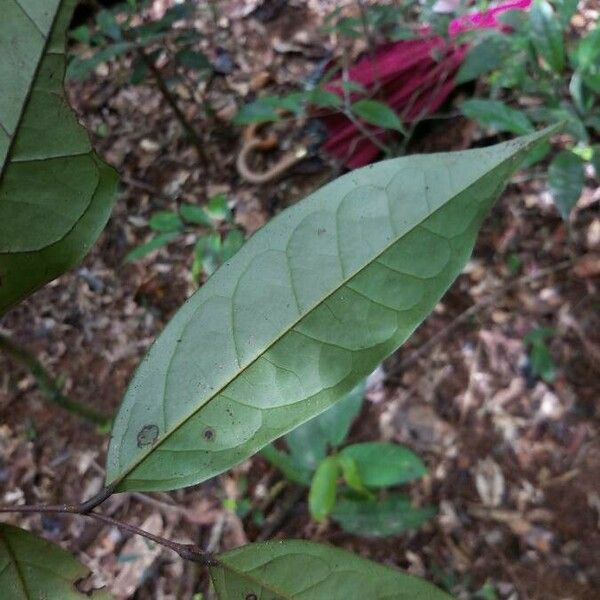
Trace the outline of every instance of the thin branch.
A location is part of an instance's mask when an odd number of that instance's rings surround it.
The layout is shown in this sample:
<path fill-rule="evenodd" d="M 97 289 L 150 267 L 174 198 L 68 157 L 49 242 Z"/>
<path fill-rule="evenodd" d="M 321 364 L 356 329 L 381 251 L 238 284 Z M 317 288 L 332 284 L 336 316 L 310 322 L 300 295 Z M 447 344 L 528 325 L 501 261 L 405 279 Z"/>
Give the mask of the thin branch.
<path fill-rule="evenodd" d="M 8 337 L 0 334 L 0 350 L 4 351 L 13 361 L 25 367 L 34 378 L 40 390 L 48 400 L 71 413 L 84 418 L 98 426 L 105 428 L 110 426 L 111 418 L 107 415 L 96 411 L 65 396 L 56 380 L 37 359 L 33 354 L 16 344 Z"/>
<path fill-rule="evenodd" d="M 352 112 L 351 107 L 350 93 L 348 87 L 349 80 L 348 73 L 348 58 L 346 53 L 344 51 L 344 62 L 342 71 L 343 87 L 343 95 L 344 105 L 343 114 L 350 120 L 363 136 L 368 139 L 383 152 L 387 155 L 391 154 L 391 149 L 379 140 L 372 132 L 356 119 Z"/>
<path fill-rule="evenodd" d="M 131 524 L 123 522 L 103 514 L 90 510 L 84 513 L 80 510 L 85 504 L 77 506 L 68 505 L 56 506 L 0 506 L 0 513 L 45 513 L 78 515 L 99 521 L 107 525 L 113 526 L 132 534 L 139 535 L 177 553 L 181 558 L 207 566 L 216 565 L 217 561 L 211 554 L 203 551 L 199 546 L 192 544 L 182 544 L 169 539 L 158 536 Z"/>
<path fill-rule="evenodd" d="M 178 121 L 192 142 L 196 150 L 201 163 L 205 170 L 208 170 L 209 161 L 204 149 L 204 144 L 198 133 L 181 110 L 174 96 L 169 89 L 164 79 L 160 70 L 152 59 L 141 46 L 136 46 L 134 49 L 138 57 L 144 64 L 153 76 L 158 88 L 165 100 L 169 105 Z M 127 30 L 122 30 L 123 37 L 130 42 L 135 42 Z"/>

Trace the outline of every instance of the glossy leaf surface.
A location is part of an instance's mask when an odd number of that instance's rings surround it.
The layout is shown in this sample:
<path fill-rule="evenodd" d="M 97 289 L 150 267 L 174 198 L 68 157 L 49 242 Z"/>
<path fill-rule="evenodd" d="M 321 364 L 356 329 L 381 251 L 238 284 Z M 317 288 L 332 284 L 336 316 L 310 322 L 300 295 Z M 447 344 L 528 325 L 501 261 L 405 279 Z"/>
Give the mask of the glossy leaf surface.
<path fill-rule="evenodd" d="M 277 216 L 255 235 L 184 304 L 155 343 L 134 375 L 114 424 L 107 465 L 107 483 L 119 490 L 148 490 L 171 489 L 197 483 L 230 468 L 275 439 L 328 408 L 374 369 L 377 364 L 404 342 L 431 311 L 468 260 L 482 219 L 525 153 L 552 133 L 547 131 L 485 149 L 393 159 L 348 173 Z"/>
<path fill-rule="evenodd" d="M 67 552 L 58 546 L 17 527 L 0 523 L 0 597 L 7 600 L 82 600 L 89 597 L 98 600 L 107 600 L 111 597 L 105 592 L 97 592 L 90 595 L 79 592 L 74 583 L 88 575 L 88 569 L 77 561 Z"/>
<path fill-rule="evenodd" d="M 55 0 L 3 0 L 1 4 L 0 35 L 0 314 L 33 291 L 74 265 L 84 256 L 107 222 L 117 181 L 114 172 L 100 161 L 93 152 L 87 134 L 66 102 L 63 89 L 65 62 L 65 36 L 74 2 Z"/>
<path fill-rule="evenodd" d="M 209 568 L 219 599 L 226 600 L 255 598 L 263 600 L 451 600 L 450 596 L 424 580 L 378 564 L 333 547 L 297 540 L 251 544 L 217 556 L 220 565 Z"/>

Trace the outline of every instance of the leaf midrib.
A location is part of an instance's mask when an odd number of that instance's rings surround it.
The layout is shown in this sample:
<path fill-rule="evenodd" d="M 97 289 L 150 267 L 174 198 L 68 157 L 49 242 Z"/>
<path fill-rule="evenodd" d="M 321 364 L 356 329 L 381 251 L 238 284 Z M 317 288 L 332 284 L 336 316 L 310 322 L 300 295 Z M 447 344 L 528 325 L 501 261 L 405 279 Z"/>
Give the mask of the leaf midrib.
<path fill-rule="evenodd" d="M 201 405 L 183 418 L 167 433 L 136 460 L 126 467 L 122 474 L 114 478 L 110 483 L 106 482 L 109 487 L 117 489 L 120 483 L 151 454 L 194 416 L 222 393 L 224 389 L 239 377 L 245 371 L 249 368 L 304 319 L 333 296 L 338 291 L 352 279 L 370 266 L 388 250 L 425 221 L 444 208 L 449 201 L 473 187 L 481 178 L 510 161 L 518 154 L 530 146 L 532 142 L 528 142 L 517 151 L 512 153 L 503 161 L 498 163 L 490 170 L 485 172 L 473 182 L 451 196 L 443 204 L 414 224 L 412 228 L 400 236 L 395 237 L 369 262 L 353 273 L 344 278 L 339 285 L 331 290 L 326 296 L 322 298 L 303 314 L 302 314 L 245 366 L 241 368 L 233 375 Z M 190 317 L 182 328 L 182 332 L 192 318 Z M 172 355 L 169 362 L 173 361 Z M 535 139 L 536 143 L 540 138 Z"/>
<path fill-rule="evenodd" d="M 64 4 L 64 0 L 59 0 L 56 10 L 44 41 L 43 47 L 33 74 L 30 81 L 13 134 L 9 134 L 9 139 L 8 150 L 4 162 L 0 167 L 0 185 L 4 176 L 7 167 L 11 162 L 13 146 L 19 132 L 25 112 L 29 102 L 34 84 L 38 76 L 40 67 L 46 54 L 47 48 L 55 27 L 57 18 Z M 15 0 L 15 3 L 29 21 L 34 23 L 36 30 L 40 32 L 43 38 L 44 35 L 24 8 L 21 3 Z M 3 129 L 7 131 L 4 126 Z"/>

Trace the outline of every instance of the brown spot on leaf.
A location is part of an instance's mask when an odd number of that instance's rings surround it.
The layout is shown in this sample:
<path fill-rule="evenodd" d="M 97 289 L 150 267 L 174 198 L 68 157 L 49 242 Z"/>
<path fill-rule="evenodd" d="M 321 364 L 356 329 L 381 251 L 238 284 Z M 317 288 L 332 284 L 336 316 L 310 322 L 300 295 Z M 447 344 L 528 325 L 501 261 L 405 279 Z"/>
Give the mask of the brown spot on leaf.
<path fill-rule="evenodd" d="M 210 442 L 214 441 L 216 435 L 214 429 L 210 427 L 206 427 L 202 432 L 202 436 L 205 440 Z"/>
<path fill-rule="evenodd" d="M 146 447 L 154 444 L 159 434 L 159 429 L 157 425 L 153 424 L 148 424 L 143 427 L 137 434 L 137 444 L 138 448 Z"/>
<path fill-rule="evenodd" d="M 245 600 L 257 600 L 257 595 L 254 593 L 250 593 L 245 596 Z"/>

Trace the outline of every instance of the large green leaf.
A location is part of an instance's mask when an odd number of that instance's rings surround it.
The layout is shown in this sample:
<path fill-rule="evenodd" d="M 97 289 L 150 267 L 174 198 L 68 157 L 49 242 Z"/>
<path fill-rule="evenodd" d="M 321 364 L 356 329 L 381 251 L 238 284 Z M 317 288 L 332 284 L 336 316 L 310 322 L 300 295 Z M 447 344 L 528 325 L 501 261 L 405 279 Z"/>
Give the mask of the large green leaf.
<path fill-rule="evenodd" d="M 552 129 L 485 149 L 393 159 L 348 173 L 277 216 L 258 232 L 183 305 L 153 346 L 133 377 L 114 424 L 107 462 L 107 483 L 117 490 L 160 490 L 195 484 L 231 467 L 269 443 L 327 408 L 372 371 L 379 362 L 404 342 L 433 308 L 469 259 L 481 221 L 525 152 L 546 139 Z"/>
<path fill-rule="evenodd" d="M 219 598 L 223 600 L 237 599 L 286 600 L 451 600 L 451 597 L 431 584 L 418 578 L 364 559 L 339 549 L 306 541 L 288 540 L 288 541 L 251 544 L 225 553 L 217 557 L 218 564 L 209 569 Z"/>
<path fill-rule="evenodd" d="M 74 0 L 0 0 L 0 167 L 0 314 L 18 301 L 78 262 L 83 257 L 106 223 L 116 186 L 116 175 L 93 154 L 87 135 L 66 102 L 63 87 L 65 64 L 65 34 L 74 4 Z"/>
<path fill-rule="evenodd" d="M 89 595 L 78 591 L 74 583 L 90 574 L 88 569 L 77 561 L 67 552 L 60 547 L 19 528 L 0 523 L 0 597 L 7 600 L 82 600 L 90 597 L 97 600 L 107 600 L 111 597 L 105 592 L 96 592 Z"/>

